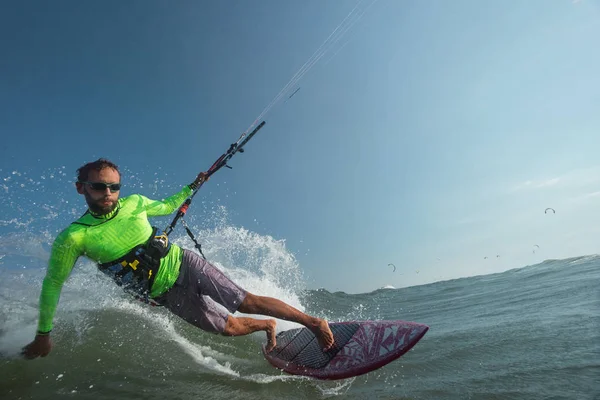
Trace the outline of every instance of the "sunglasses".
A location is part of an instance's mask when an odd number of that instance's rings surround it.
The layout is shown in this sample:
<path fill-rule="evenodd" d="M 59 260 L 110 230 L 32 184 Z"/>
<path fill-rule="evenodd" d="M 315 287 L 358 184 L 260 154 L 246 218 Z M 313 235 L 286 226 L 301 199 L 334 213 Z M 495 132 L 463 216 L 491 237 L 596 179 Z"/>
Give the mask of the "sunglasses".
<path fill-rule="evenodd" d="M 107 188 L 109 188 L 111 193 L 117 192 L 121 189 L 121 184 L 119 183 L 115 183 L 109 184 L 101 182 L 80 182 L 80 183 L 88 185 L 92 190 L 99 191 L 106 191 Z"/>

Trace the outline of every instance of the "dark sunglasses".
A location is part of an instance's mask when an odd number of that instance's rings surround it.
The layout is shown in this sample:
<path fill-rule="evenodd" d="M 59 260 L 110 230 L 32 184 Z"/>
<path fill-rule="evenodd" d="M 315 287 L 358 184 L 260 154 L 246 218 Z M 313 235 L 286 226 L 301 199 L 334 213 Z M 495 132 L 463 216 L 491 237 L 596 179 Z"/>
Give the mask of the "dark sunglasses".
<path fill-rule="evenodd" d="M 80 182 L 80 183 L 88 185 L 92 190 L 99 191 L 105 191 L 108 187 L 112 193 L 117 192 L 119 191 L 121 187 L 121 183 L 115 183 L 109 184 L 101 182 Z"/>

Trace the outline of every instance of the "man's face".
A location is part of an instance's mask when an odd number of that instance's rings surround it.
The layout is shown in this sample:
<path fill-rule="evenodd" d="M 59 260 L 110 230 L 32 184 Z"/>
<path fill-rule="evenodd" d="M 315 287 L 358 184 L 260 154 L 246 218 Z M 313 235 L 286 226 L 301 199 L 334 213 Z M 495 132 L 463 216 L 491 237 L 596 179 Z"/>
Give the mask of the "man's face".
<path fill-rule="evenodd" d="M 116 208 L 119 195 L 119 191 L 113 192 L 107 187 L 102 190 L 94 190 L 89 183 L 77 183 L 76 185 L 78 193 L 83 194 L 90 210 L 94 213 L 102 215 L 107 214 L 114 210 Z M 107 167 L 99 171 L 93 170 L 89 172 L 87 182 L 94 183 L 104 183 L 109 185 L 111 184 L 120 183 L 120 175 L 116 170 Z"/>

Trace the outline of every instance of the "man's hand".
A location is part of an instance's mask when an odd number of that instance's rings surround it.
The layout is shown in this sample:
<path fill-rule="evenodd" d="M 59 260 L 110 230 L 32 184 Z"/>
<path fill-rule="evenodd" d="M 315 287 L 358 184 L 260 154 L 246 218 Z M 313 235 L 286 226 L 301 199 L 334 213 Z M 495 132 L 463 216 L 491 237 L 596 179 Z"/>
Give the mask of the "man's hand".
<path fill-rule="evenodd" d="M 207 172 L 200 172 L 196 178 L 194 182 L 198 185 L 199 185 L 209 180 L 209 177 Z"/>
<path fill-rule="evenodd" d="M 39 357 L 46 357 L 50 352 L 52 348 L 52 342 L 49 335 L 36 335 L 35 340 L 23 348 L 21 353 L 25 358 L 29 359 L 33 359 Z"/>
<path fill-rule="evenodd" d="M 193 190 L 197 190 L 202 184 L 208 180 L 209 180 L 209 177 L 207 173 L 205 172 L 200 172 L 192 184 L 190 184 L 191 189 Z"/>

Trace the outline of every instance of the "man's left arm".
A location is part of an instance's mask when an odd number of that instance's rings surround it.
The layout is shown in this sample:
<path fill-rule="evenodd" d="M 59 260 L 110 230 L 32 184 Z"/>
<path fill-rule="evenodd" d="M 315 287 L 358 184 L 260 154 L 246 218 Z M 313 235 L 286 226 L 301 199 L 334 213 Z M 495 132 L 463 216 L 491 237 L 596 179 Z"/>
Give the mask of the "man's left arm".
<path fill-rule="evenodd" d="M 188 197 L 192 194 L 192 189 L 186 185 L 181 191 L 163 200 L 153 200 L 149 199 L 144 196 L 141 196 L 144 201 L 146 212 L 149 217 L 155 216 L 159 216 L 168 215 L 172 213 L 179 208 L 184 201 Z"/>
<path fill-rule="evenodd" d="M 143 196 L 146 212 L 148 216 L 159 216 L 168 215 L 172 213 L 181 206 L 186 199 L 206 181 L 208 180 L 207 174 L 205 172 L 201 172 L 191 184 L 183 187 L 181 191 L 161 201 L 155 200 L 151 200 Z"/>

